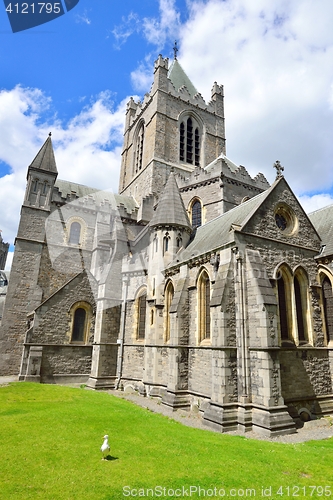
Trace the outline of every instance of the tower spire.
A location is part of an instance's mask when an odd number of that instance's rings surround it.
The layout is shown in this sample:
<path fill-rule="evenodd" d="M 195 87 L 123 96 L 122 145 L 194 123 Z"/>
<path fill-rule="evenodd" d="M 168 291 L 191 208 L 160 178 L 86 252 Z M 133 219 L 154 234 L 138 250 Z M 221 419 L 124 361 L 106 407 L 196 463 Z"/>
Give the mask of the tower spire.
<path fill-rule="evenodd" d="M 173 46 L 174 55 L 174 59 L 177 60 L 177 53 L 179 49 L 178 49 L 177 45 L 177 41 L 175 39 L 174 48 Z"/>

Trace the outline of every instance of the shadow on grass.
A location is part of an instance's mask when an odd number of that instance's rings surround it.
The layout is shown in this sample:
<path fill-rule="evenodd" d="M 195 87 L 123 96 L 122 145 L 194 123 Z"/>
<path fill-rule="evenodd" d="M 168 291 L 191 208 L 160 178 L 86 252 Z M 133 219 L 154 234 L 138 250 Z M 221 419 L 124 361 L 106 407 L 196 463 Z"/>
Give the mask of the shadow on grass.
<path fill-rule="evenodd" d="M 110 455 L 108 455 L 103 459 L 101 460 L 110 461 L 118 460 L 120 458 L 116 457 Z"/>

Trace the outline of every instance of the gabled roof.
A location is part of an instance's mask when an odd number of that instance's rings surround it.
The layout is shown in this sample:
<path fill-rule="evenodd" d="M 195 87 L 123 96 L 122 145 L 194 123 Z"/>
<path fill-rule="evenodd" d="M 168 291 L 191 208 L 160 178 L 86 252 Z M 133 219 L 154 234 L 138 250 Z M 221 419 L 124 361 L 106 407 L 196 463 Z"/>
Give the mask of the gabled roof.
<path fill-rule="evenodd" d="M 29 168 L 33 168 L 57 174 L 58 173 L 51 139 L 51 132 L 47 139 L 39 151 L 29 167 Z"/>
<path fill-rule="evenodd" d="M 167 226 L 179 226 L 192 229 L 187 213 L 176 182 L 174 172 L 171 172 L 168 180 L 165 186 L 164 190 L 159 199 L 157 207 L 150 224 L 151 227 L 160 225 Z"/>
<path fill-rule="evenodd" d="M 177 254 L 177 258 L 167 267 L 172 267 L 181 263 L 192 259 L 197 256 L 212 252 L 234 241 L 234 230 L 241 231 L 251 231 L 251 224 L 258 213 L 259 209 L 273 192 L 275 189 L 287 189 L 299 205 L 300 209 L 304 216 L 303 221 L 308 220 L 308 226 L 312 227 L 317 243 L 320 238 L 314 226 L 307 216 L 291 190 L 288 184 L 282 176 L 274 182 L 271 187 L 256 196 L 232 209 L 202 226 L 197 229 L 194 239 L 188 246 Z M 287 243 L 287 240 L 281 240 Z"/>
<path fill-rule="evenodd" d="M 197 90 L 186 74 L 177 59 L 174 59 L 172 62 L 168 71 L 168 77 L 171 81 L 177 91 L 182 87 L 185 86 L 192 97 L 199 92 Z"/>
<path fill-rule="evenodd" d="M 172 262 L 169 267 L 181 262 L 188 260 L 194 257 L 214 250 L 220 248 L 233 240 L 233 228 L 241 229 L 250 216 L 256 211 L 268 195 L 272 188 L 271 188 L 232 209 L 202 226 L 197 228 L 195 237 L 191 243 L 183 250 L 177 254 L 177 261 Z"/>
<path fill-rule="evenodd" d="M 319 234 L 322 240 L 322 245 L 325 246 L 323 250 L 320 254 L 320 258 L 321 257 L 333 255 L 333 204 L 315 211 L 307 215 Z"/>
<path fill-rule="evenodd" d="M 240 169 L 240 166 L 237 165 L 233 162 L 226 156 L 222 153 L 221 153 L 219 157 L 218 157 L 205 167 L 204 170 L 209 171 L 217 164 L 220 159 L 224 160 L 231 172 L 235 173 L 236 172 Z"/>

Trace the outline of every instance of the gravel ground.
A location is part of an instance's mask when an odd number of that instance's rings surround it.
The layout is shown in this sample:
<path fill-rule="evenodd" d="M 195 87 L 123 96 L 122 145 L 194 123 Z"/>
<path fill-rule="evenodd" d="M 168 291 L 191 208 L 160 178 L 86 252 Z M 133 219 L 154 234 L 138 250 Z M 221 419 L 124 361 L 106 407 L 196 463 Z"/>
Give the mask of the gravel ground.
<path fill-rule="evenodd" d="M 264 440 L 272 442 L 291 443 L 298 443 L 313 440 L 318 440 L 327 439 L 333 437 L 333 416 L 328 418 L 322 418 L 304 423 L 304 426 L 292 434 L 271 438 L 262 436 L 251 431 L 245 433 L 237 431 L 228 432 L 229 435 L 238 435 L 243 436 L 248 439 L 255 439 Z M 200 414 L 191 413 L 187 411 L 181 410 L 174 411 L 168 407 L 160 403 L 159 400 L 141 396 L 135 393 L 127 393 L 110 389 L 109 393 L 132 402 L 150 411 L 158 413 L 173 419 L 185 425 L 215 432 L 210 429 L 204 424 Z"/>

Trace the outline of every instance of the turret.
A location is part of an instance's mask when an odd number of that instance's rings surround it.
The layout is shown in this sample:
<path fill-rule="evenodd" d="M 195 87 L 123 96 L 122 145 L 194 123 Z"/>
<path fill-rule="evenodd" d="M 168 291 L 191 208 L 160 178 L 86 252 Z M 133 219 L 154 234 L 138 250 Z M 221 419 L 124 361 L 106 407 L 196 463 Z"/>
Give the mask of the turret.
<path fill-rule="evenodd" d="M 58 174 L 54 154 L 50 133 L 47 139 L 28 168 L 27 177 L 27 184 L 24 202 L 23 205 L 25 205 L 37 208 L 41 208 L 49 210 L 50 206 L 53 188 Z"/>

